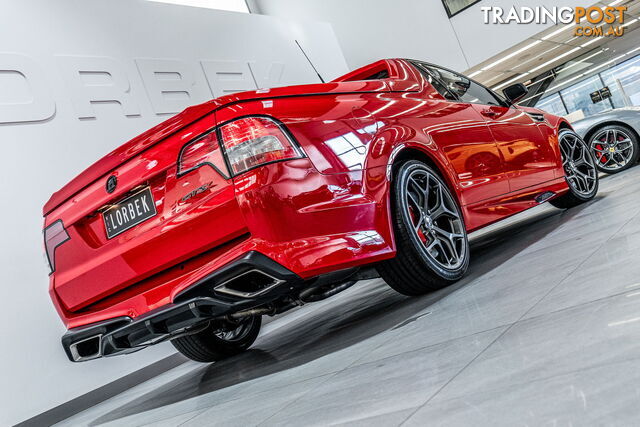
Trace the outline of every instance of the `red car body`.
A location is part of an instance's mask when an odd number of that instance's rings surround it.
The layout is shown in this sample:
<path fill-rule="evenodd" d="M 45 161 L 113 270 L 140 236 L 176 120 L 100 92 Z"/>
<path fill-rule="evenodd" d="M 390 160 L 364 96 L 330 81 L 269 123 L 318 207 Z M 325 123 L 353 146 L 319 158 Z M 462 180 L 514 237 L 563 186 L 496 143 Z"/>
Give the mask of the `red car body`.
<path fill-rule="evenodd" d="M 549 191 L 559 196 L 568 190 L 558 145 L 558 129 L 570 126 L 559 118 L 532 108 L 491 106 L 446 100 L 409 61 L 396 59 L 376 62 L 328 83 L 253 91 L 223 97 L 189 108 L 137 137 L 102 158 L 53 195 L 44 207 L 45 229 L 56 226 L 58 237 L 49 240 L 49 256 L 55 268 L 50 277 L 50 296 L 65 325 L 71 332 L 117 319 L 131 321 L 176 305 L 176 298 L 217 271 L 252 252 L 262 255 L 305 281 L 336 271 L 372 264 L 396 255 L 389 208 L 390 166 L 401 156 L 418 157 L 438 169 L 456 196 L 470 232 L 537 205 L 536 196 Z M 216 169 L 209 164 L 183 174 L 179 173 L 177 160 L 186 144 L 226 122 L 248 116 L 275 118 L 301 150 L 298 158 L 271 162 L 233 176 L 222 160 Z M 107 238 L 101 212 L 141 186 L 149 186 L 158 214 L 112 238 Z M 118 181 L 112 193 L 104 188 L 111 175 Z"/>

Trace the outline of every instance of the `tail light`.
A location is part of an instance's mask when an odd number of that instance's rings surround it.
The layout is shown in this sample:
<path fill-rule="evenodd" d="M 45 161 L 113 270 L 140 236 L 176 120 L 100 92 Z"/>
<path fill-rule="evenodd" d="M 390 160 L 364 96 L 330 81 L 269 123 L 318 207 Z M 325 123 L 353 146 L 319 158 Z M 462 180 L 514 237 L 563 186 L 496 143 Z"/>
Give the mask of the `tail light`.
<path fill-rule="evenodd" d="M 220 133 L 228 163 L 233 175 L 239 174 L 255 167 L 273 162 L 299 158 L 303 157 L 301 151 L 293 142 L 279 123 L 267 117 L 253 116 L 235 120 L 220 127 Z"/>
<path fill-rule="evenodd" d="M 211 166 L 224 176 L 228 175 L 222 172 L 226 169 L 217 136 L 217 132 L 213 131 L 197 139 L 186 144 L 182 149 L 179 156 L 178 165 L 178 175 L 182 175 L 187 173 L 204 165 Z"/>
<path fill-rule="evenodd" d="M 58 220 L 53 223 L 44 229 L 44 236 L 45 250 L 51 273 L 55 272 L 55 252 L 56 248 L 70 239 L 70 238 L 61 220 Z"/>

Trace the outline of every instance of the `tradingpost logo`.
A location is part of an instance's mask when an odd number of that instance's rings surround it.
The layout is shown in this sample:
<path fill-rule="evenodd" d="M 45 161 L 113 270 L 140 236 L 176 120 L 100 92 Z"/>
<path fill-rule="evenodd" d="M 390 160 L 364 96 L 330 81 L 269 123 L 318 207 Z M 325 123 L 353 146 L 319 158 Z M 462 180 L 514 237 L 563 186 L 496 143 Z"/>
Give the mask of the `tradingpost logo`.
<path fill-rule="evenodd" d="M 619 37 L 624 35 L 626 6 L 616 7 L 612 6 L 602 7 L 595 6 L 591 7 L 515 7 L 507 8 L 486 6 L 480 8 L 483 14 L 484 23 L 501 25 L 512 24 L 566 24 L 575 23 L 574 36 L 579 37 Z"/>

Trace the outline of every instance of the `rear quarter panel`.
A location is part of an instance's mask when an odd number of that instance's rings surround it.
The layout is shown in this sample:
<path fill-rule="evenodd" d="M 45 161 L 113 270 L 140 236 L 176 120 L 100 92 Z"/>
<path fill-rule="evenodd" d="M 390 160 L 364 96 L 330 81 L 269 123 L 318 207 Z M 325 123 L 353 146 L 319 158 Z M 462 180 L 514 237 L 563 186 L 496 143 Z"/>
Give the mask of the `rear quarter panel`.
<path fill-rule="evenodd" d="M 379 103 L 386 96 L 380 93 L 350 93 L 281 98 L 243 102 L 220 110 L 216 114 L 219 124 L 246 115 L 268 115 L 282 122 L 309 158 L 276 163 L 249 171 L 234 178 L 236 196 L 245 222 L 260 251 L 304 277 L 330 271 L 335 264 L 343 268 L 392 255 L 394 250 L 388 211 L 386 164 L 369 167 L 369 153 L 379 125 L 364 107 Z"/>

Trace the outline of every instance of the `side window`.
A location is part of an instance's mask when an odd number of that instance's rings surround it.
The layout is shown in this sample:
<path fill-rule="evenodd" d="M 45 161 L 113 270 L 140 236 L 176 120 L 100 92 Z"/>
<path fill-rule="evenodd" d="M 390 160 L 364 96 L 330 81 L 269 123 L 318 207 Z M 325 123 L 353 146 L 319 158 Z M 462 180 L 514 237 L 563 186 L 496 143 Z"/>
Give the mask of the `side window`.
<path fill-rule="evenodd" d="M 446 86 L 439 73 L 435 70 L 425 64 L 415 63 L 416 66 L 421 73 L 434 88 L 446 99 L 452 101 L 459 101 L 455 94 L 448 90 Z"/>
<path fill-rule="evenodd" d="M 474 103 L 478 103 L 487 105 L 504 106 L 504 103 L 499 100 L 492 92 L 480 85 L 470 80 L 470 85 L 467 91 L 462 99 L 466 102 Z"/>
<path fill-rule="evenodd" d="M 424 69 L 432 79 L 440 81 L 439 85 L 433 84 L 437 91 L 441 93 L 446 99 L 451 99 L 442 92 L 455 95 L 462 102 L 474 103 L 487 105 L 504 106 L 504 103 L 499 100 L 491 91 L 461 75 L 441 68 L 425 64 L 419 64 L 419 68 Z"/>

